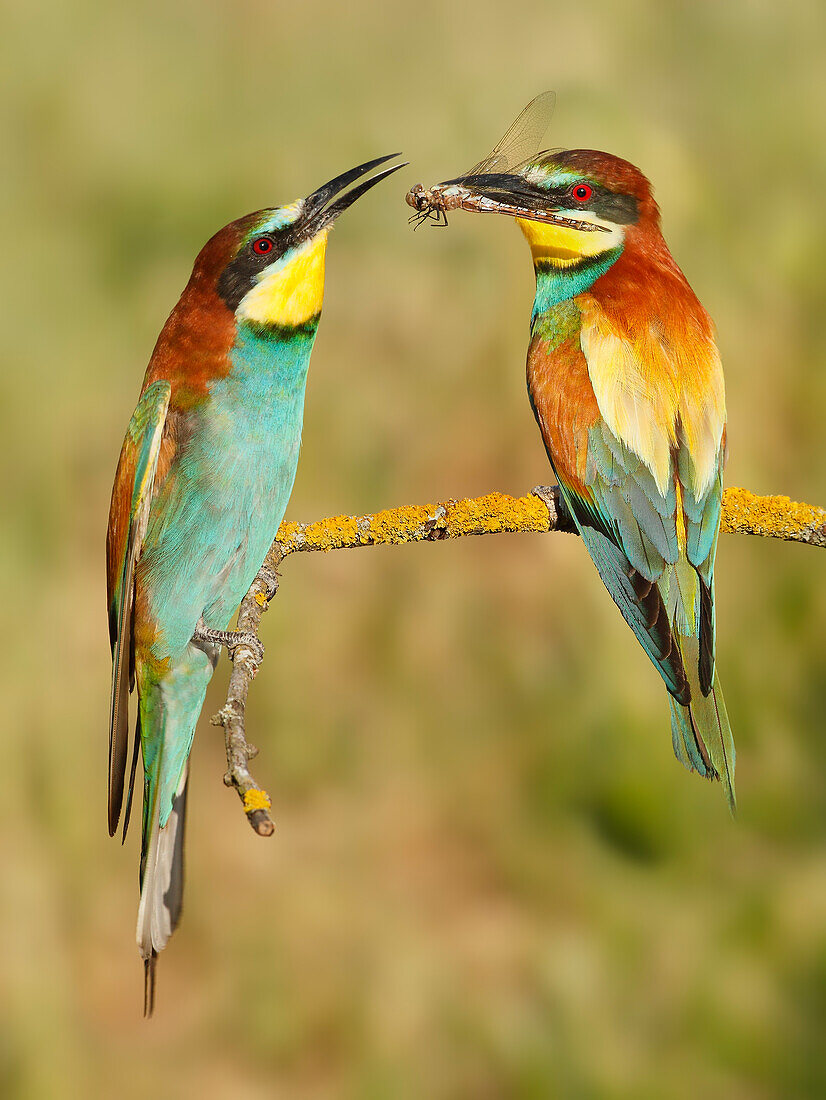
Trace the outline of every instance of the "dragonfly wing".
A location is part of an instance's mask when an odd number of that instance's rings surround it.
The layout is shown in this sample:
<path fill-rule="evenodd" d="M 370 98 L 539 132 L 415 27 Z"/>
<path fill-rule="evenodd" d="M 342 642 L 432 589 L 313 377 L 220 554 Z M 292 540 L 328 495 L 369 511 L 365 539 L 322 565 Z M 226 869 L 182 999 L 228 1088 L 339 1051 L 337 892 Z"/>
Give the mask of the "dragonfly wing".
<path fill-rule="evenodd" d="M 546 91 L 538 95 L 524 108 L 492 151 L 469 171 L 467 175 L 487 174 L 493 172 L 508 172 L 522 164 L 538 152 L 548 128 L 555 104 L 556 97 L 554 92 Z"/>

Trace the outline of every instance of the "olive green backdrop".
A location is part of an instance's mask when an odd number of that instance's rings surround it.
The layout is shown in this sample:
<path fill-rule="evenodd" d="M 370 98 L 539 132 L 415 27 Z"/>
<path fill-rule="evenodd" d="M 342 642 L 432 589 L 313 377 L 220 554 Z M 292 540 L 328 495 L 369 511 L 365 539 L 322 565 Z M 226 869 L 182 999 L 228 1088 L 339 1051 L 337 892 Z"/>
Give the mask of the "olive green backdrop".
<path fill-rule="evenodd" d="M 739 821 L 730 822 L 720 790 L 686 774 L 672 757 L 665 692 L 571 536 L 512 536 L 291 558 L 263 632 L 268 657 L 252 693 L 249 735 L 262 749 L 256 772 L 274 797 L 275 838 L 256 839 L 222 781 L 222 737 L 203 719 L 194 747 L 186 908 L 181 928 L 160 963 L 157 1017 L 141 1021 L 141 972 L 133 937 L 137 895 L 137 835 L 123 849 L 105 834 L 107 676 L 103 532 L 116 456 L 154 340 L 205 239 L 245 211 L 290 200 L 364 159 L 401 148 L 413 164 L 347 212 L 330 241 L 326 306 L 310 374 L 303 455 L 288 517 L 300 520 L 494 490 L 521 493 L 549 475 L 523 386 L 532 275 L 527 248 L 512 223 L 457 214 L 448 231 L 409 232 L 404 190 L 458 173 L 486 152 L 524 103 L 547 86 L 559 92 L 551 144 L 603 148 L 635 161 L 654 180 L 672 250 L 717 323 L 728 381 L 731 483 L 826 504 L 825 11 L 819 0 L 701 2 L 342 3 L 160 2 L 133 4 L 8 0 L 3 12 L 0 390 L 3 460 L 0 836 L 0 1094 L 10 1098 L 278 1097 L 663 1100 L 820 1097 L 826 1094 L 826 592 L 821 551 L 726 535 L 718 551 L 719 663 L 738 745 Z M 218 709 L 228 670 L 222 663 L 205 711 Z"/>

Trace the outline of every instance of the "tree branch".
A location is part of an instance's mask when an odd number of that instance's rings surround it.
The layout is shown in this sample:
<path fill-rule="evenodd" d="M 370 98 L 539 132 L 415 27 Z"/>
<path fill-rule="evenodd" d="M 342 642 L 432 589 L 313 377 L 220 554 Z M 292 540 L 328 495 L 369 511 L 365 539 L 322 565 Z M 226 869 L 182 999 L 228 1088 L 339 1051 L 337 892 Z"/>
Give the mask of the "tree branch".
<path fill-rule="evenodd" d="M 221 711 L 212 718 L 212 724 L 224 726 L 227 760 L 227 771 L 224 776 L 225 785 L 234 786 L 243 803 L 245 812 L 254 831 L 262 836 L 272 835 L 274 828 L 269 812 L 271 801 L 265 790 L 259 787 L 249 771 L 248 764 L 257 754 L 257 749 L 246 741 L 245 726 L 245 710 L 250 685 L 258 670 L 259 664 L 257 655 L 246 645 L 241 644 L 230 651 L 233 665 L 226 701 Z M 272 562 L 274 545 L 239 608 L 238 631 L 248 631 L 257 637 L 261 618 L 278 590 L 278 575 Z"/>
<path fill-rule="evenodd" d="M 239 609 L 237 629 L 258 635 L 260 620 L 278 590 L 278 567 L 286 556 L 302 551 L 326 551 L 378 545 L 394 545 L 486 534 L 562 531 L 572 533 L 576 530 L 556 488 L 538 488 L 520 499 L 496 492 L 476 499 L 452 500 L 430 506 L 406 506 L 361 516 L 337 516 L 307 524 L 283 523 L 263 565 Z M 238 645 L 231 655 L 234 664 L 225 705 L 211 721 L 224 727 L 228 768 L 224 781 L 227 786 L 235 786 L 252 827 L 261 836 L 270 836 L 275 829 L 269 813 L 272 801 L 251 775 L 247 765 L 258 751 L 246 741 L 245 710 L 249 688 L 260 664 L 248 646 Z M 826 548 L 826 509 L 795 502 L 784 496 L 759 496 L 738 487 L 724 492 L 721 527 L 724 532 L 763 536 Z"/>

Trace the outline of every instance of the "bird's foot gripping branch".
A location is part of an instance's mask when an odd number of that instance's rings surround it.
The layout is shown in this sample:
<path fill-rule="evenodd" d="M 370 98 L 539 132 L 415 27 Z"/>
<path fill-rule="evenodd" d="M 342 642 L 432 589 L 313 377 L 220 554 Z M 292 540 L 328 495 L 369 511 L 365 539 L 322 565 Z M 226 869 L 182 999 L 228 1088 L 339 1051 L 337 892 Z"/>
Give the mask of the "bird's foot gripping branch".
<path fill-rule="evenodd" d="M 247 631 L 236 631 L 222 630 L 206 627 L 201 618 L 193 636 L 193 641 L 203 641 L 225 647 L 231 655 L 238 647 L 243 646 L 248 647 L 253 654 L 256 664 L 260 664 L 264 656 L 264 647 L 260 640 L 254 633 Z"/>
<path fill-rule="evenodd" d="M 245 711 L 250 685 L 259 668 L 262 654 L 252 642 L 257 640 L 261 617 L 278 590 L 278 568 L 285 557 L 300 551 L 326 551 L 377 545 L 399 545 L 414 542 L 429 542 L 471 535 L 517 533 L 574 532 L 574 527 L 556 487 L 538 487 L 526 496 L 518 498 L 496 492 L 479 498 L 452 500 L 429 506 L 404 506 L 361 516 L 337 516 L 307 524 L 283 523 L 264 563 L 239 608 L 237 631 L 249 635 L 230 650 L 233 667 L 225 705 L 211 722 L 224 728 L 227 757 L 226 785 L 235 787 L 251 826 L 260 836 L 272 836 L 271 799 L 252 777 L 248 765 L 258 752 L 246 739 Z M 723 532 L 755 535 L 826 548 L 826 509 L 792 501 L 786 496 L 759 496 L 741 488 L 730 488 L 724 493 L 721 528 Z"/>

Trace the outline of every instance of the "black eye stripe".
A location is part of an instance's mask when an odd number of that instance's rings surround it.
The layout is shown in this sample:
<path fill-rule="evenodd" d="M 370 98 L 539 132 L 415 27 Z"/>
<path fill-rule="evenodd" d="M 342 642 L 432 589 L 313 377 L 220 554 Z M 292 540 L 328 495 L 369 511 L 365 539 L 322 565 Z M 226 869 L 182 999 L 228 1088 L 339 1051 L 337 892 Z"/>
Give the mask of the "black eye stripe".
<path fill-rule="evenodd" d="M 253 286 L 263 270 L 285 252 L 289 245 L 289 239 L 284 239 L 288 235 L 280 233 L 262 233 L 260 231 L 243 245 L 235 258 L 231 260 L 218 279 L 217 289 L 220 296 L 231 310 L 235 310 L 245 295 Z"/>
<path fill-rule="evenodd" d="M 634 196 L 613 192 L 599 184 L 578 183 L 549 189 L 543 193 L 552 199 L 560 208 L 585 207 L 599 217 L 619 225 L 635 224 L 638 220 L 639 214 L 638 201 Z M 575 193 L 578 187 L 590 187 L 591 192 L 586 199 L 577 198 Z"/>

